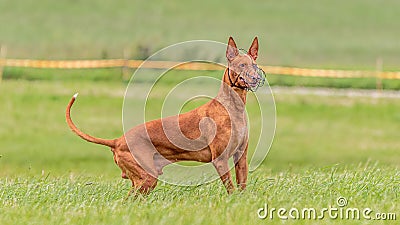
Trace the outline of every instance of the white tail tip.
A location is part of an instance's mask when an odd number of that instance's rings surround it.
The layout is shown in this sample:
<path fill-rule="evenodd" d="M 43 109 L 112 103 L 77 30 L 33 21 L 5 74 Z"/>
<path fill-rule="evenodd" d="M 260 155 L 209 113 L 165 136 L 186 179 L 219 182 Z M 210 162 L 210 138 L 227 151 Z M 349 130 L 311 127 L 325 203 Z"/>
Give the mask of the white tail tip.
<path fill-rule="evenodd" d="M 77 93 L 73 95 L 73 98 L 76 99 L 79 93 Z"/>

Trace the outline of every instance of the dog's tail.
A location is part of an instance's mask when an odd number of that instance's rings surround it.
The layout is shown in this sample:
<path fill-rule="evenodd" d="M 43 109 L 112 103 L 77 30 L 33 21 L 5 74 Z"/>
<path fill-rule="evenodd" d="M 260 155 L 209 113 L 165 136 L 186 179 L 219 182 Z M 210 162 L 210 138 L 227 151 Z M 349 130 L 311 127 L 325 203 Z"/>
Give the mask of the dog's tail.
<path fill-rule="evenodd" d="M 78 93 L 76 93 L 71 99 L 67 107 L 66 112 L 66 119 L 67 123 L 73 132 L 77 134 L 78 136 L 87 141 L 90 142 L 94 143 L 108 146 L 114 148 L 115 146 L 115 140 L 110 140 L 98 138 L 94 137 L 84 133 L 76 127 L 71 118 L 70 113 L 71 108 L 76 99 L 78 95 Z"/>

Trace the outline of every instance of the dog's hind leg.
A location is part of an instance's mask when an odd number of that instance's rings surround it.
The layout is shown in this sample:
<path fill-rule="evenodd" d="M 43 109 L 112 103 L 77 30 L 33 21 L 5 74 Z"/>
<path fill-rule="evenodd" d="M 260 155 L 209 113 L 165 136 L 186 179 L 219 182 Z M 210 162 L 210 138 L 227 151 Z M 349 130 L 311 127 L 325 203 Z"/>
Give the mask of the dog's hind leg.
<path fill-rule="evenodd" d="M 140 178 L 138 178 L 133 181 L 132 182 L 132 186 L 128 193 L 128 198 L 131 194 L 132 195 L 135 197 L 138 195 L 146 195 L 148 194 L 156 187 L 157 183 L 157 178 L 155 178 L 149 174 L 145 175 Z"/>
<path fill-rule="evenodd" d="M 152 177 L 149 173 L 148 175 L 141 179 L 138 183 L 139 184 L 135 184 L 141 194 L 145 194 L 146 195 L 148 194 L 156 187 L 157 183 L 157 178 Z"/>

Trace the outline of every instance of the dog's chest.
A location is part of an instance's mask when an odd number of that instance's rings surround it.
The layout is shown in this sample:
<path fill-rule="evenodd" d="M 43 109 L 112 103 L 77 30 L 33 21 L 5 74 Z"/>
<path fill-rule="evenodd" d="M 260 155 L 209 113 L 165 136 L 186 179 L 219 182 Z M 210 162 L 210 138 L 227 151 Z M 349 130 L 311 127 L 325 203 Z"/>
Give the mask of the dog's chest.
<path fill-rule="evenodd" d="M 245 114 L 241 114 L 243 115 L 238 115 L 237 117 L 231 118 L 232 123 L 232 127 L 231 131 L 232 133 L 231 137 L 233 140 L 231 141 L 236 141 L 238 145 L 242 144 L 247 138 L 248 133 L 247 120 Z"/>

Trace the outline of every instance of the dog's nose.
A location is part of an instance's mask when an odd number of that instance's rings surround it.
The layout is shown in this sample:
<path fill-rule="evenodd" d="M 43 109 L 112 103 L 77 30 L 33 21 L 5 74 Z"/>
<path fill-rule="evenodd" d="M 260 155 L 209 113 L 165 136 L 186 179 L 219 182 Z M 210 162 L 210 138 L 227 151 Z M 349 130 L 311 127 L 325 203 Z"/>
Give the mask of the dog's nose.
<path fill-rule="evenodd" d="M 252 75 L 254 76 L 250 76 L 251 80 L 254 82 L 258 81 L 260 78 L 256 75 Z"/>
<path fill-rule="evenodd" d="M 122 172 L 121 177 L 124 179 L 128 179 L 128 178 L 125 172 Z"/>

